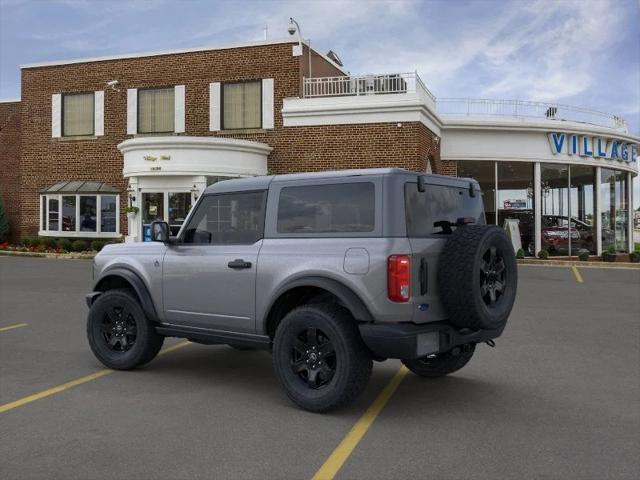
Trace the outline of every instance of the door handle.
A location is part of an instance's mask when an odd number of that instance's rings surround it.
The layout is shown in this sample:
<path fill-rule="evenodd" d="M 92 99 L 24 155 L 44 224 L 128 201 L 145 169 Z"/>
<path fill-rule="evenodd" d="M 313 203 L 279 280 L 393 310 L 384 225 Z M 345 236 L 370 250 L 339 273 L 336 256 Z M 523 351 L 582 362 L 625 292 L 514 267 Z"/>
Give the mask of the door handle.
<path fill-rule="evenodd" d="M 251 268 L 252 264 L 253 263 L 245 261 L 242 259 L 236 259 L 228 263 L 228 267 L 234 269 L 247 269 Z"/>

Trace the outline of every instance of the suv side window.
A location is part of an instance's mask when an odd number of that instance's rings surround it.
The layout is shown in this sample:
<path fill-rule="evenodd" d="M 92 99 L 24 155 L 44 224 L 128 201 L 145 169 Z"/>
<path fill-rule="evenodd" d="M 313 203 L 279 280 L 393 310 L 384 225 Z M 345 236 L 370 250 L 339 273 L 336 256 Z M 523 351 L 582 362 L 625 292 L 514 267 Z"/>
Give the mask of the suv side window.
<path fill-rule="evenodd" d="M 214 195 L 208 195 L 201 201 L 185 229 L 181 243 L 190 244 L 226 245 L 235 244 L 252 244 L 263 238 L 264 226 L 264 212 L 266 197 L 266 192 L 244 192 Z"/>
<path fill-rule="evenodd" d="M 375 222 L 375 185 L 369 182 L 327 184 L 285 187 L 281 190 L 278 204 L 277 225 L 277 232 L 294 234 L 307 233 L 335 233 L 370 232 L 374 230 Z"/>

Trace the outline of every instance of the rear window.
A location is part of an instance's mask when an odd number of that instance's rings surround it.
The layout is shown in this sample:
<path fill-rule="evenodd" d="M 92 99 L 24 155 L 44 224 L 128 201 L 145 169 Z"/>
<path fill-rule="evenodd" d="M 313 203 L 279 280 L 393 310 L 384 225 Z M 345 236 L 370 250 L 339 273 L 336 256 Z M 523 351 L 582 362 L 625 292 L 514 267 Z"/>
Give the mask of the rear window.
<path fill-rule="evenodd" d="M 475 219 L 476 223 L 485 224 L 485 219 L 481 196 L 478 192 L 475 197 L 471 197 L 467 188 L 436 185 L 427 184 L 424 192 L 418 192 L 417 183 L 406 183 L 405 188 L 405 205 L 408 237 L 421 237 L 451 233 L 458 219 L 471 217 Z"/>
<path fill-rule="evenodd" d="M 339 233 L 370 232 L 374 230 L 375 194 L 374 184 L 369 182 L 327 184 L 306 186 L 286 187 L 281 189 L 278 207 L 277 233 Z"/>

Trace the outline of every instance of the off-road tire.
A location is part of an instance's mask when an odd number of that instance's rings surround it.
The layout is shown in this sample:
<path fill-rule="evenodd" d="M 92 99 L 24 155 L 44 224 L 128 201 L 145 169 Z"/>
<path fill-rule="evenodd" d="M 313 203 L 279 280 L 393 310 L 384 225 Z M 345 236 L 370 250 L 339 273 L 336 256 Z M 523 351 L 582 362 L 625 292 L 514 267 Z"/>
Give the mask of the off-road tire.
<path fill-rule="evenodd" d="M 459 328 L 482 329 L 500 329 L 504 327 L 514 304 L 517 287 L 517 264 L 514 250 L 502 227 L 487 225 L 468 225 L 456 229 L 449 237 L 439 259 L 438 272 L 438 286 L 439 296 L 448 314 L 450 323 Z M 496 273 L 498 268 L 487 269 L 490 254 L 493 248 L 494 258 L 500 257 L 503 268 L 500 273 Z M 499 283 L 504 286 L 503 292 L 498 292 L 495 286 Z M 481 293 L 487 291 L 487 284 L 492 284 L 489 293 Z"/>
<path fill-rule="evenodd" d="M 447 352 L 426 357 L 414 359 L 403 359 L 402 362 L 408 369 L 417 375 L 429 378 L 435 378 L 444 376 L 456 372 L 465 366 L 471 359 L 475 350 L 475 345 L 469 345 L 465 348 L 460 348 L 456 356 L 453 352 Z"/>
<path fill-rule="evenodd" d="M 97 358 L 108 368 L 119 370 L 127 370 L 137 368 L 150 362 L 159 353 L 164 341 L 164 337 L 156 333 L 153 324 L 149 321 L 133 293 L 125 289 L 109 290 L 98 297 L 93 303 L 89 311 L 87 322 L 87 336 L 91 349 Z M 129 320 L 130 324 L 135 324 L 135 339 L 129 349 L 125 351 L 115 351 L 109 344 L 104 332 L 104 324 L 109 321 L 109 315 L 120 308 Z"/>
<path fill-rule="evenodd" d="M 359 334 L 356 322 L 347 310 L 335 304 L 314 304 L 299 307 L 288 313 L 279 324 L 275 335 L 273 347 L 273 363 L 275 372 L 286 393 L 292 401 L 304 409 L 315 412 L 323 412 L 335 409 L 348 403 L 357 397 L 364 389 L 368 383 L 372 368 L 372 360 Z M 294 349 L 294 345 L 308 345 L 309 339 L 308 328 L 316 329 L 318 336 L 330 342 L 335 353 L 332 360 L 326 356 L 327 361 L 334 366 L 334 373 L 326 384 L 318 388 L 309 385 L 309 372 L 295 373 L 294 369 L 300 361 L 296 362 L 295 358 L 298 354 L 298 350 Z M 306 335 L 305 342 L 299 340 Z M 318 374 L 320 379 L 324 378 Z"/>

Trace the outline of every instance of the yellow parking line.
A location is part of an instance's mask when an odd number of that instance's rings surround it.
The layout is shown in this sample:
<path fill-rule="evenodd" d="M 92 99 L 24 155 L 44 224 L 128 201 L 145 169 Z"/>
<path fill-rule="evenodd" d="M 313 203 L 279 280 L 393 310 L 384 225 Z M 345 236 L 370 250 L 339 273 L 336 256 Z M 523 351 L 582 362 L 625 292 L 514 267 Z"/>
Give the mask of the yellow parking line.
<path fill-rule="evenodd" d="M 316 473 L 312 480 L 330 480 L 334 478 L 355 448 L 362 439 L 370 427 L 400 384 L 408 371 L 407 367 L 402 366 L 367 410 L 357 422 Z"/>
<path fill-rule="evenodd" d="M 5 412 L 53 395 L 102 377 L 115 372 L 115 370 L 109 369 L 103 369 L 91 374 L 51 388 L 5 404 L 0 405 L 0 414 Z M 185 341 L 166 348 L 160 351 L 159 356 L 176 350 L 190 344 L 190 341 Z"/>
<path fill-rule="evenodd" d="M 12 325 L 5 327 L 0 328 L 0 332 L 2 332 L 18 328 L 27 326 L 29 324 L 25 323 L 20 323 L 18 324 Z"/>
<path fill-rule="evenodd" d="M 575 265 L 571 267 L 571 268 L 578 283 L 584 283 L 583 279 L 579 271 Z"/>

